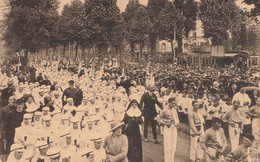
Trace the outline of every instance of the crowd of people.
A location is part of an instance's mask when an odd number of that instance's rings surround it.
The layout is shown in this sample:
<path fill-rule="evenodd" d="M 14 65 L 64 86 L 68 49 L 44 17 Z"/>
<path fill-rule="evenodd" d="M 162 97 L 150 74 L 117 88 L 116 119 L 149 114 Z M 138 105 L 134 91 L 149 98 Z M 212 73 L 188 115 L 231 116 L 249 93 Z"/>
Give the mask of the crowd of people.
<path fill-rule="evenodd" d="M 60 68 L 59 64 L 43 64 L 33 61 L 28 64 L 35 69 L 28 72 L 21 72 L 18 67 L 12 71 L 2 71 L 0 83 L 1 93 L 0 125 L 1 133 L 0 152 L 8 155 L 7 162 L 20 161 L 49 161 L 53 162 L 64 161 L 117 162 L 143 162 L 142 142 L 149 142 L 148 133 L 149 124 L 151 125 L 154 144 L 162 143 L 158 139 L 158 133 L 163 134 L 164 162 L 173 162 L 177 144 L 178 132 L 183 125 L 189 125 L 190 131 L 190 161 L 230 161 L 234 160 L 241 161 L 249 160 L 256 162 L 260 159 L 260 132 L 259 128 L 260 116 L 260 106 L 259 89 L 260 77 L 258 68 L 239 69 L 233 66 L 225 66 L 221 68 L 207 67 L 184 67 L 174 64 L 165 65 L 159 64 L 150 64 L 146 67 L 133 65 L 129 65 L 121 69 L 99 67 L 99 70 L 93 70 L 93 66 L 72 71 L 65 68 Z"/>

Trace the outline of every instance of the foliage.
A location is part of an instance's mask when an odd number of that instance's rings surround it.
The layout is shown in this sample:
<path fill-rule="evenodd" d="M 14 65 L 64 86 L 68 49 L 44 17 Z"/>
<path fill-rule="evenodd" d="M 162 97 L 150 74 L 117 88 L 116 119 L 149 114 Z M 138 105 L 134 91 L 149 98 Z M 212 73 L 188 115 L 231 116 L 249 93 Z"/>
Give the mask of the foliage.
<path fill-rule="evenodd" d="M 126 10 L 123 14 L 124 21 L 126 28 L 127 34 L 127 38 L 130 43 L 132 45 L 136 43 L 140 45 L 140 53 L 142 53 L 142 50 L 144 46 L 146 40 L 147 40 L 146 36 L 147 36 L 149 31 L 151 28 L 151 23 L 149 17 L 149 16 L 145 7 L 137 2 L 133 2 L 135 3 L 129 3 L 127 6 Z"/>
<path fill-rule="evenodd" d="M 251 12 L 251 16 L 255 16 L 260 15 L 260 1 L 258 0 L 244 0 L 243 2 L 249 5 L 253 5 L 256 7 L 252 9 Z"/>
<path fill-rule="evenodd" d="M 49 47 L 51 44 L 56 42 L 57 34 L 57 23 L 59 19 L 57 10 L 58 6 L 58 0 L 9 0 L 10 11 L 5 17 L 4 24 L 6 29 L 4 32 L 3 39 L 11 49 L 15 51 L 19 51 L 23 49 L 25 50 L 26 58 L 27 56 L 27 52 L 34 52 L 42 48 Z"/>
<path fill-rule="evenodd" d="M 178 28 L 178 22 L 181 17 L 180 12 L 178 12 L 175 6 L 172 2 L 168 1 L 166 4 L 164 9 L 160 12 L 157 23 L 157 26 L 159 30 L 159 34 L 161 39 L 172 40 L 170 41 L 174 40 L 175 35 L 174 30 Z"/>
<path fill-rule="evenodd" d="M 116 0 L 86 0 L 85 3 L 85 21 L 84 19 L 85 24 L 85 28 L 89 28 L 89 39 L 90 43 L 94 44 L 98 47 L 99 51 L 100 52 L 113 44 L 117 44 L 120 42 L 111 42 L 119 39 L 113 39 L 113 32 L 115 27 L 117 27 L 117 29 L 122 22 L 122 20 L 120 15 L 120 11 L 116 4 Z"/>
<path fill-rule="evenodd" d="M 228 33 L 227 31 L 232 27 L 232 23 L 235 19 L 237 14 L 237 7 L 234 1 L 235 0 L 201 0 L 200 9 L 201 12 L 200 17 L 203 24 L 204 31 L 205 33 L 205 37 L 212 37 L 212 45 L 223 45 L 226 39 L 227 40 L 228 38 Z"/>
<path fill-rule="evenodd" d="M 80 45 L 84 46 L 87 36 L 87 32 L 85 27 L 84 26 L 84 22 L 82 17 L 84 16 L 84 4 L 79 0 L 75 0 L 69 5 L 65 5 L 62 12 L 60 23 L 60 29 L 59 31 L 61 35 L 63 45 L 67 45 L 70 41 L 71 43 L 75 42 Z"/>
<path fill-rule="evenodd" d="M 168 0 L 149 0 L 147 6 L 147 10 L 151 23 L 151 29 L 149 31 L 149 37 L 150 49 L 152 54 L 155 54 L 156 50 L 156 42 L 158 37 L 158 33 L 159 29 L 156 28 L 156 24 L 158 16 L 162 10 L 165 6 L 165 5 Z"/>

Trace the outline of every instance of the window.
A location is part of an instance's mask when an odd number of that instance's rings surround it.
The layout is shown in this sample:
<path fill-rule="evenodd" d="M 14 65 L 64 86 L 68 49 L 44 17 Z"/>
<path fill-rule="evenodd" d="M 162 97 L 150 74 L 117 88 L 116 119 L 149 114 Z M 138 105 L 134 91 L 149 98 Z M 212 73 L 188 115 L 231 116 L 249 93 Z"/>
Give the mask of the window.
<path fill-rule="evenodd" d="M 162 50 L 166 50 L 166 43 L 162 43 L 161 51 Z"/>
<path fill-rule="evenodd" d="M 193 38 L 196 38 L 197 36 L 196 32 L 193 32 Z"/>

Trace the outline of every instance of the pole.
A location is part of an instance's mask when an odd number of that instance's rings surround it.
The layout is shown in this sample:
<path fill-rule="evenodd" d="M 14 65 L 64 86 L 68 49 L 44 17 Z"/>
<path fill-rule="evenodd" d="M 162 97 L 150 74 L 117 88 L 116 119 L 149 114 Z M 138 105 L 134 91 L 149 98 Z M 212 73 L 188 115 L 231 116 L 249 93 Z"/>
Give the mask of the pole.
<path fill-rule="evenodd" d="M 70 41 L 69 43 L 69 54 L 68 55 L 70 60 Z"/>
<path fill-rule="evenodd" d="M 174 28 L 174 43 L 173 56 L 173 62 L 175 60 L 176 56 L 175 46 L 176 42 L 176 28 Z"/>

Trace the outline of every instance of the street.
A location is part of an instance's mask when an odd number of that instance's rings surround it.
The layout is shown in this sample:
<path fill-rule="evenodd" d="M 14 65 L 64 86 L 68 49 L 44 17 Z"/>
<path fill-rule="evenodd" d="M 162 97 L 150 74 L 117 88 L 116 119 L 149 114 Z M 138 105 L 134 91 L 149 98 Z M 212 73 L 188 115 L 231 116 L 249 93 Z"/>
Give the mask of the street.
<path fill-rule="evenodd" d="M 164 161 L 163 142 L 160 144 L 154 144 L 152 138 L 152 133 L 150 127 L 148 137 L 150 141 L 148 142 L 143 142 L 143 156 L 144 162 L 162 162 Z M 175 162 L 188 162 L 189 160 L 189 152 L 190 140 L 189 136 L 185 135 L 184 133 L 180 132 L 179 134 L 178 132 L 177 147 L 175 155 Z M 164 138 L 160 135 L 158 135 L 158 138 L 161 142 L 163 139 Z"/>

